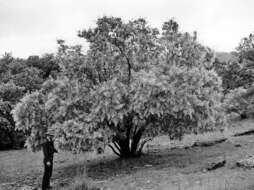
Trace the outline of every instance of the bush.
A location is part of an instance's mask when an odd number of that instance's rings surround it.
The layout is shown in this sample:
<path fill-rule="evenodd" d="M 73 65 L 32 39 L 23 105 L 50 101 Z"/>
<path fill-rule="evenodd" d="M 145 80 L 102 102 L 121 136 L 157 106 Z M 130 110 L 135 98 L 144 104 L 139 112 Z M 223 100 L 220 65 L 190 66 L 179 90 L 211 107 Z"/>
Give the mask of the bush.
<path fill-rule="evenodd" d="M 22 132 L 18 132 L 7 128 L 1 127 L 0 128 L 0 150 L 20 149 L 23 148 L 24 148 L 25 141 L 25 137 L 23 133 Z"/>
<path fill-rule="evenodd" d="M 253 117 L 254 113 L 254 95 L 253 91 L 254 88 L 252 87 L 248 89 L 245 89 L 241 87 L 230 91 L 229 93 L 225 95 L 224 103 L 226 112 L 231 115 L 233 114 L 237 114 L 241 119 L 245 119 L 249 117 Z"/>

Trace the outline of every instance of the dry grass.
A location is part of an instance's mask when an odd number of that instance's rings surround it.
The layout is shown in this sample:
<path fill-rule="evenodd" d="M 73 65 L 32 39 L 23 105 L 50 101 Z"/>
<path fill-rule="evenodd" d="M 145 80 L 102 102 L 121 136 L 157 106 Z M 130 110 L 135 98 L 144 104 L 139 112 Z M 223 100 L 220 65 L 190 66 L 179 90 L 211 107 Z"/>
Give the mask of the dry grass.
<path fill-rule="evenodd" d="M 84 165 L 77 168 L 77 172 L 72 181 L 67 185 L 62 187 L 61 184 L 57 184 L 55 188 L 55 190 L 88 190 L 98 190 L 98 188 L 94 187 L 90 180 L 88 178 L 86 174 L 86 168 Z"/>
<path fill-rule="evenodd" d="M 182 142 L 176 141 L 171 141 L 165 136 L 154 139 L 145 150 L 146 154 L 140 158 L 125 160 L 118 159 L 107 150 L 105 155 L 97 156 L 93 154 L 87 154 L 73 155 L 67 152 L 63 152 L 55 156 L 55 160 L 53 180 L 53 185 L 58 188 L 73 189 L 81 190 L 93 185 L 110 190 L 129 190 L 153 189 L 178 190 L 235 190 L 254 189 L 254 174 L 253 170 L 247 170 L 239 168 L 234 165 L 236 161 L 254 154 L 254 136 L 231 137 L 234 133 L 242 132 L 254 128 L 253 120 L 247 120 L 242 122 L 235 122 L 226 130 L 222 133 L 218 132 L 208 133 L 201 135 L 186 135 Z M 28 177 L 35 184 L 40 184 L 42 169 L 42 157 L 41 153 L 33 154 L 23 150 L 21 151 L 6 151 L 0 153 L 0 168 L 2 168 L 0 175 L 0 183 L 16 181 L 25 184 Z M 181 148 L 192 144 L 197 141 L 204 141 L 221 138 L 222 137 L 228 137 L 228 141 L 209 147 L 194 147 L 187 149 Z M 204 169 L 211 160 L 226 156 L 227 162 L 225 167 L 207 173 Z M 236 147 L 235 144 L 240 144 L 242 147 Z M 70 184 L 67 188 L 66 184 Z"/>

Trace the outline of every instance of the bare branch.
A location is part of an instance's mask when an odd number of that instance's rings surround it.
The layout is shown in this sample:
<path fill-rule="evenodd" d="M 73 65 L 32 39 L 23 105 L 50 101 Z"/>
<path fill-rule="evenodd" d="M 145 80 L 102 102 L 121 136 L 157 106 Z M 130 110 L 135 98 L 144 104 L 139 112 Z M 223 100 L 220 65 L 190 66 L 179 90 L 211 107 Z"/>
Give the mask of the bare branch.
<path fill-rule="evenodd" d="M 108 144 L 108 145 L 117 156 L 121 157 L 120 153 L 117 152 L 112 145 Z"/>
<path fill-rule="evenodd" d="M 115 140 L 113 141 L 112 142 L 119 152 L 121 152 L 120 146 L 118 144 Z"/>
<path fill-rule="evenodd" d="M 113 44 L 116 46 L 114 47 L 117 47 L 122 55 L 123 55 L 127 62 L 128 68 L 128 81 L 130 84 L 131 74 L 131 65 L 130 60 L 127 55 L 126 55 L 122 49 L 123 48 L 121 48 L 116 44 L 118 43 Z"/>

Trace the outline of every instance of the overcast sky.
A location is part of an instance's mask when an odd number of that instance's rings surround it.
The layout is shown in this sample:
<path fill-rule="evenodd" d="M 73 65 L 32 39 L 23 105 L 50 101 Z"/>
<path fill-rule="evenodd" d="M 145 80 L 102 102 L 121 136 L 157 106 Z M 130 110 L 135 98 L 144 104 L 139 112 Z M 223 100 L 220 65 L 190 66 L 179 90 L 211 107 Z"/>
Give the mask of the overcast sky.
<path fill-rule="evenodd" d="M 0 0 L 0 56 L 5 52 L 11 52 L 16 57 L 26 57 L 33 54 L 42 54 L 48 52 L 54 52 L 56 49 L 56 39 L 63 39 L 70 43 L 76 43 L 83 44 L 84 40 L 77 38 L 77 32 L 78 30 L 94 26 L 97 18 L 105 15 L 110 16 L 120 16 L 125 20 L 134 19 L 140 17 L 146 18 L 152 26 L 161 27 L 162 23 L 173 17 L 180 25 L 180 30 L 191 32 L 197 30 L 198 36 L 200 42 L 211 47 L 217 51 L 233 51 L 241 39 L 254 31 L 254 0 Z"/>

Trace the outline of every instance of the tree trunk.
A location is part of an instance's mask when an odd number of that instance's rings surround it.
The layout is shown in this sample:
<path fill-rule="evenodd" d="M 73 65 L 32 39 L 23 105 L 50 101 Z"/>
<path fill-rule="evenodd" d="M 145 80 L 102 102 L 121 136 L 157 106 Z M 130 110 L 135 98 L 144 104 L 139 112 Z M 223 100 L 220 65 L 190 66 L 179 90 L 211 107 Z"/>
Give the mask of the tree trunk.
<path fill-rule="evenodd" d="M 121 137 L 118 135 L 115 136 L 112 141 L 114 146 L 109 145 L 113 152 L 121 158 L 130 158 L 137 157 L 141 156 L 143 147 L 148 140 L 145 140 L 140 143 L 142 135 L 143 135 L 144 129 L 140 129 L 132 135 L 132 137 L 130 136 L 130 132 L 131 131 L 127 130 L 126 137 Z"/>
<path fill-rule="evenodd" d="M 240 118 L 242 119 L 246 119 L 248 117 L 246 112 L 244 112 L 240 114 Z"/>
<path fill-rule="evenodd" d="M 131 145 L 131 150 L 132 154 L 136 154 L 139 152 L 137 152 L 139 144 L 140 141 L 144 130 L 140 130 L 142 129 L 138 130 L 138 132 L 133 135 L 133 137 Z"/>

